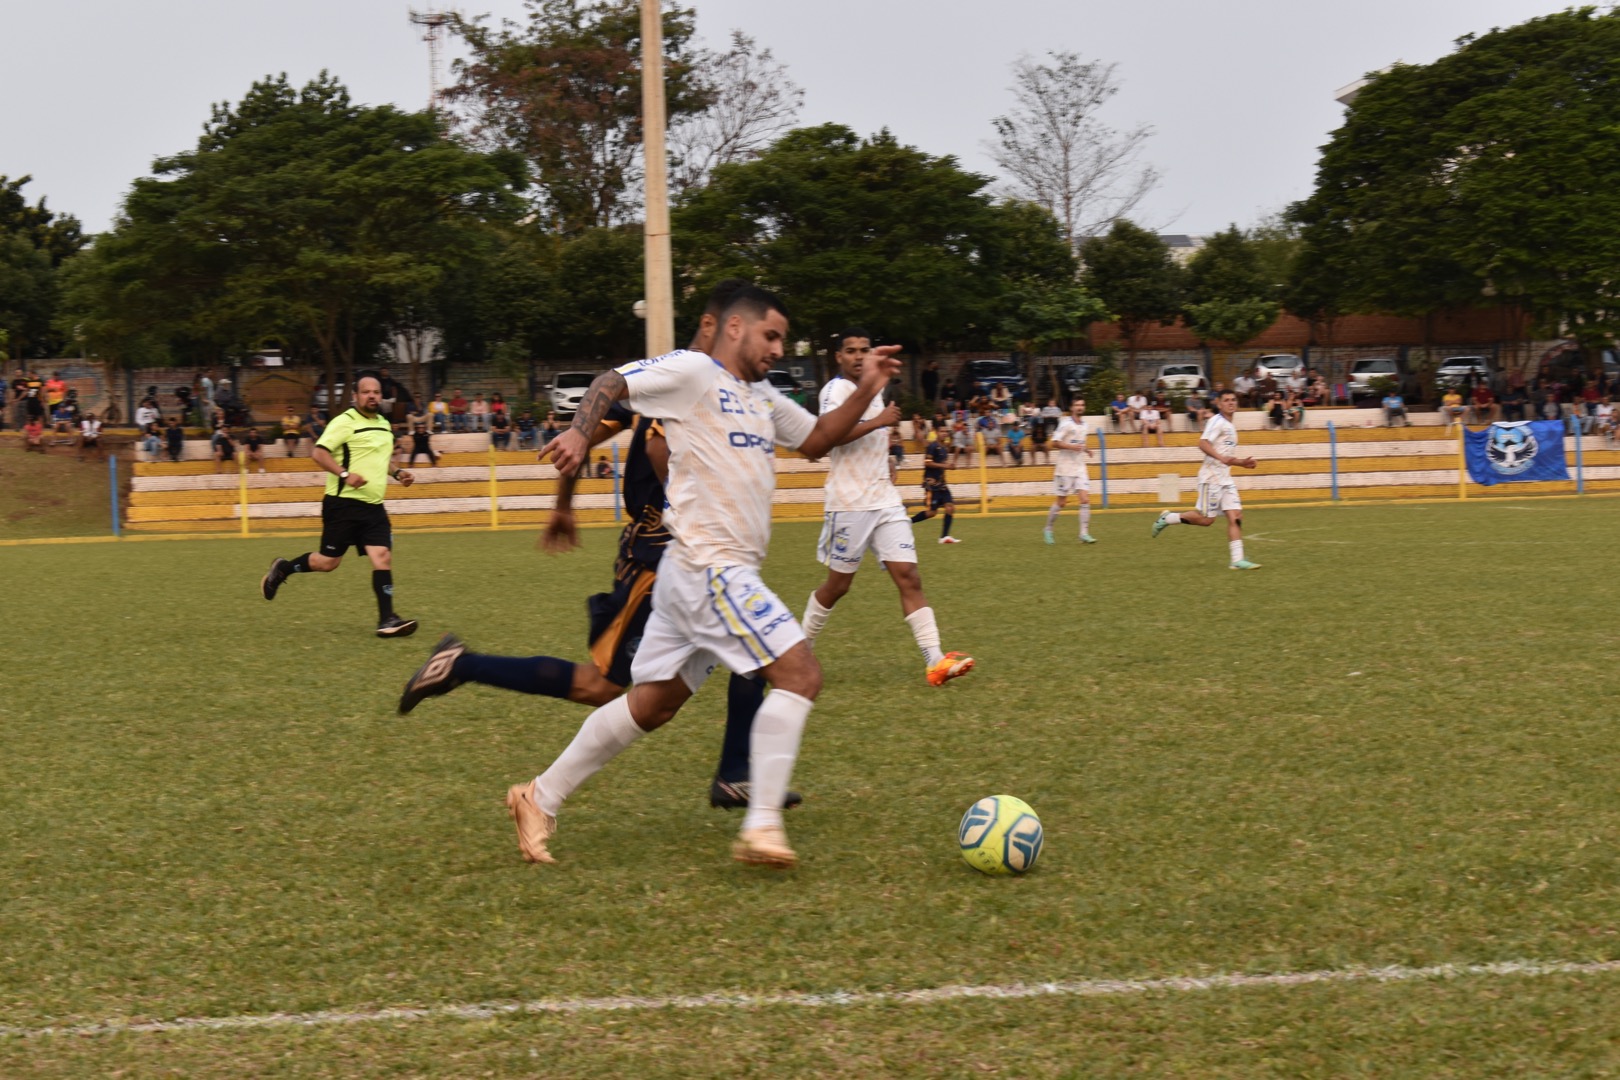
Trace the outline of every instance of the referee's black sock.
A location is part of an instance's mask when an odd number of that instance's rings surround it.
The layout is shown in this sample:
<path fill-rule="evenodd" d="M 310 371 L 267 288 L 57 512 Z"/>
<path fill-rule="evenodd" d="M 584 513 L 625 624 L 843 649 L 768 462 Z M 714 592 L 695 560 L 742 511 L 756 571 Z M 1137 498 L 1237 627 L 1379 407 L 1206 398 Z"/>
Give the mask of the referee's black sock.
<path fill-rule="evenodd" d="M 912 523 L 920 523 L 928 519 L 928 514 L 926 510 L 913 515 L 910 519 Z"/>
<path fill-rule="evenodd" d="M 572 662 L 549 656 L 507 657 L 466 652 L 457 660 L 453 673 L 460 681 L 481 683 L 523 693 L 569 699 L 576 665 Z"/>
<path fill-rule="evenodd" d="M 949 513 L 943 514 L 943 525 L 941 535 L 942 538 L 950 535 L 951 528 L 954 515 Z"/>
<path fill-rule="evenodd" d="M 312 553 L 307 552 L 289 561 L 289 568 L 287 574 L 295 573 L 312 572 L 309 562 L 309 558 Z"/>
<path fill-rule="evenodd" d="M 393 607 L 393 586 L 391 570 L 374 570 L 372 576 L 372 586 L 377 599 L 380 621 L 386 620 L 394 614 Z"/>
<path fill-rule="evenodd" d="M 764 700 L 764 681 L 732 673 L 728 687 L 727 714 L 718 773 L 722 781 L 733 783 L 748 781 L 750 774 L 751 732 L 754 718 Z"/>

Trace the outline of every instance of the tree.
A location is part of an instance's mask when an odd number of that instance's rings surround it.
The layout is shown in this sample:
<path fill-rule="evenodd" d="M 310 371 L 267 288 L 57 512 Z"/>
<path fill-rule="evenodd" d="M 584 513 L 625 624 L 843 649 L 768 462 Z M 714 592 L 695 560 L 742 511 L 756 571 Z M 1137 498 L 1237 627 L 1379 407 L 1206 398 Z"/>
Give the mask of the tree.
<path fill-rule="evenodd" d="M 566 234 L 630 222 L 638 212 L 641 177 L 640 21 L 638 0 L 524 0 L 528 13 L 526 25 L 504 20 L 498 28 L 452 14 L 450 26 L 469 48 L 471 56 L 454 64 L 459 81 L 445 92 L 461 109 L 467 136 L 479 147 L 514 149 L 528 162 L 536 196 L 536 210 L 548 225 Z M 705 110 L 711 101 L 709 88 L 695 77 L 690 45 L 694 15 L 690 8 L 671 8 L 663 16 L 667 116 L 677 129 L 682 118 Z"/>
<path fill-rule="evenodd" d="M 256 82 L 238 106 L 217 105 L 195 150 L 155 162 L 156 176 L 137 180 L 113 231 L 99 240 L 72 290 L 75 312 L 95 346 L 136 364 L 179 354 L 209 361 L 274 340 L 311 344 L 325 362 L 329 386 L 387 339 L 391 319 L 426 302 L 449 268 L 475 249 L 468 236 L 509 211 L 518 163 L 469 151 L 442 138 L 432 114 L 353 105 L 345 89 L 325 73 L 297 91 L 282 77 Z"/>
<path fill-rule="evenodd" d="M 884 338 L 919 345 L 966 338 L 988 339 L 1006 282 L 1019 277 L 1073 277 L 1073 262 L 1048 215 L 1036 208 L 998 204 L 985 193 L 988 178 L 963 171 L 953 158 L 932 156 L 902 144 L 886 131 L 864 140 L 842 125 L 831 124 L 792 131 L 753 161 L 718 167 L 709 186 L 689 194 L 673 215 L 678 262 L 694 302 L 713 282 L 728 276 L 748 277 L 781 291 L 792 309 L 795 333 L 823 342 L 845 324 L 860 323 Z"/>
<path fill-rule="evenodd" d="M 1209 237 L 1189 261 L 1186 269 L 1184 318 L 1188 326 L 1204 340 L 1239 346 L 1262 332 L 1274 322 L 1279 311 L 1276 283 L 1268 281 L 1257 246 L 1234 225 Z"/>
<path fill-rule="evenodd" d="M 1062 225 L 1065 238 L 1075 247 L 1131 213 L 1157 183 L 1160 175 L 1150 166 L 1139 164 L 1140 152 L 1153 130 L 1145 124 L 1123 131 L 1100 120 L 1099 111 L 1118 91 L 1114 64 L 1082 60 L 1078 53 L 1053 51 L 1044 65 L 1024 56 L 1013 64 L 1015 110 L 992 121 L 997 137 L 987 146 L 997 165 L 1010 177 L 1016 194 L 1046 208 Z"/>
<path fill-rule="evenodd" d="M 9 334 L 11 354 L 20 359 L 58 355 L 64 338 L 53 330 L 59 294 L 59 272 L 64 263 L 86 244 L 76 217 L 50 212 L 44 198 L 30 205 L 21 189 L 32 180 L 28 175 L 12 180 L 0 174 L 0 328 Z"/>
<path fill-rule="evenodd" d="M 1182 271 L 1172 259 L 1168 247 L 1157 235 L 1129 221 L 1119 219 L 1105 235 L 1087 240 L 1080 251 L 1084 267 L 1080 282 L 1087 291 L 1099 298 L 1117 319 L 1134 365 L 1139 332 L 1150 323 L 1170 324 L 1175 318 L 1181 306 Z"/>
<path fill-rule="evenodd" d="M 1612 180 L 1620 166 L 1620 81 L 1614 77 L 1614 58 L 1620 48 L 1620 15 L 1583 8 L 1538 18 L 1514 27 L 1460 40 L 1455 52 L 1427 66 L 1400 65 L 1370 80 L 1321 156 L 1315 193 L 1290 211 L 1302 228 L 1303 249 L 1290 288 L 1296 302 L 1327 308 L 1423 315 L 1447 307 L 1508 303 L 1527 311 L 1544 332 L 1570 332 L 1586 350 L 1590 362 L 1620 331 L 1620 190 Z"/>
<path fill-rule="evenodd" d="M 671 186 L 676 195 L 704 184 L 716 166 L 752 159 L 793 126 L 803 102 L 803 90 L 788 77 L 785 66 L 776 61 L 770 49 L 759 49 L 756 40 L 740 31 L 733 31 L 728 52 L 706 57 L 695 71 L 707 106 L 699 112 L 689 113 L 668 132 L 672 167 Z"/>

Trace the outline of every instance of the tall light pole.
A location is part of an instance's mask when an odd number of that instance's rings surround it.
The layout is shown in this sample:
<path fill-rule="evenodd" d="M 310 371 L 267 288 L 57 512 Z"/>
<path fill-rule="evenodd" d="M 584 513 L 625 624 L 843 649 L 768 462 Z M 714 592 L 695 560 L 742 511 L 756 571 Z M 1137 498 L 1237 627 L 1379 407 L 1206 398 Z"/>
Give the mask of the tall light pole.
<path fill-rule="evenodd" d="M 450 21 L 450 14 L 429 9 L 425 12 L 419 12 L 413 9 L 409 13 L 409 22 L 423 28 L 423 37 L 429 46 L 430 66 L 430 91 L 428 103 L 429 111 L 437 111 L 440 93 L 439 76 L 441 60 L 441 39 L 444 28 Z"/>
<path fill-rule="evenodd" d="M 646 349 L 648 356 L 659 356 L 674 349 L 673 287 L 667 181 L 666 110 L 662 45 L 661 0 L 641 0 L 642 74 L 642 112 L 644 157 Z"/>

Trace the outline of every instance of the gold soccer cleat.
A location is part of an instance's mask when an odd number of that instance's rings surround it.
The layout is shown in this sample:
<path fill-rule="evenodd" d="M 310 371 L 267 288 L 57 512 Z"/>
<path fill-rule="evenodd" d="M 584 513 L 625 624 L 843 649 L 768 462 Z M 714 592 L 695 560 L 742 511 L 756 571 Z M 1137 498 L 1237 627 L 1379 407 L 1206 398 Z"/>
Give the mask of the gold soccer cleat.
<path fill-rule="evenodd" d="M 772 825 L 759 828 L 742 830 L 733 845 L 733 857 L 740 862 L 783 869 L 793 868 L 797 861 L 796 854 L 788 844 L 785 830 L 780 826 Z"/>
<path fill-rule="evenodd" d="M 556 818 L 539 809 L 534 797 L 537 793 L 535 780 L 525 784 L 511 786 L 507 793 L 506 804 L 517 829 L 520 850 L 526 862 L 553 864 L 557 861 L 547 848 L 548 841 L 556 833 Z"/>

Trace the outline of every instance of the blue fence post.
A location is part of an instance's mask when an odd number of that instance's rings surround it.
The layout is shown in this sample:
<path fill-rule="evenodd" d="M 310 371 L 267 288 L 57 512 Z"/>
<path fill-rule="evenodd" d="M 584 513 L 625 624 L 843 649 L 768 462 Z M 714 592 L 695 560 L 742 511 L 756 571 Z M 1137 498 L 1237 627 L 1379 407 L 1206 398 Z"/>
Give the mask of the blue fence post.
<path fill-rule="evenodd" d="M 1101 505 L 1105 510 L 1109 505 L 1107 449 L 1105 433 L 1099 429 L 1097 433 L 1100 452 L 1100 471 Z"/>
<path fill-rule="evenodd" d="M 115 538 L 121 537 L 120 507 L 119 502 L 118 460 L 117 454 L 113 453 L 108 456 L 112 532 Z"/>
<path fill-rule="evenodd" d="M 1584 471 L 1582 442 L 1583 437 L 1577 424 L 1575 439 L 1576 469 L 1576 476 L 1577 494 L 1584 494 Z"/>
<path fill-rule="evenodd" d="M 1333 421 L 1329 420 L 1326 425 L 1329 436 L 1330 454 L 1330 467 L 1331 499 L 1335 501 L 1339 500 L 1337 469 L 1336 434 L 1336 429 Z"/>
<path fill-rule="evenodd" d="M 613 462 L 613 486 L 614 508 L 614 519 L 617 523 L 621 518 L 621 484 L 619 464 L 619 451 L 617 443 L 612 446 Z"/>

